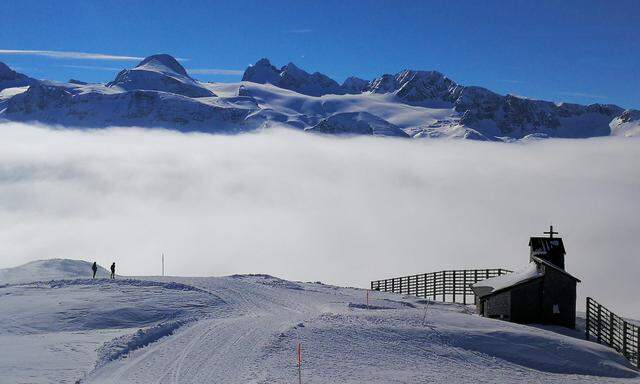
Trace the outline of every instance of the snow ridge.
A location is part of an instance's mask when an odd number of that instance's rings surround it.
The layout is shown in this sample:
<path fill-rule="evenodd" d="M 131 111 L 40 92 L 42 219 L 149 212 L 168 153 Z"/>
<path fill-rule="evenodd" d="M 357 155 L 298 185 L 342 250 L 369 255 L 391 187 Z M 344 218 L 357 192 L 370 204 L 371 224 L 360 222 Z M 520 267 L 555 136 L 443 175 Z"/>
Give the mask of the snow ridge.
<path fill-rule="evenodd" d="M 154 326 L 144 329 L 140 329 L 134 333 L 117 337 L 105 343 L 97 349 L 97 359 L 95 367 L 96 369 L 110 362 L 126 356 L 131 352 L 138 349 L 143 348 L 152 343 L 157 341 L 162 338 L 174 334 L 177 329 L 181 327 L 196 321 L 195 317 L 186 319 L 181 319 L 163 322 Z"/>
<path fill-rule="evenodd" d="M 241 84 L 202 83 L 191 77 L 179 61 L 167 54 L 159 54 L 145 58 L 135 68 L 122 70 L 111 83 L 103 84 L 88 84 L 79 80 L 62 83 L 34 80 L 0 63 L 0 119 L 15 121 L 33 121 L 70 127 L 97 128 L 112 126 L 134 126 L 173 129 L 186 132 L 197 131 L 213 133 L 234 134 L 273 126 L 336 134 L 410 137 L 422 139 L 445 138 L 504 141 L 550 138 L 582 138 L 613 135 L 623 137 L 640 136 L 640 110 L 627 110 L 611 104 L 580 105 L 533 100 L 513 95 L 501 95 L 481 87 L 461 85 L 440 72 L 405 69 L 395 74 L 384 74 L 369 81 L 350 76 L 341 84 L 320 72 L 310 73 L 290 63 L 278 68 L 265 58 L 248 67 L 243 75 Z"/>
<path fill-rule="evenodd" d="M 294 63 L 288 63 L 279 70 L 271 64 L 268 59 L 264 58 L 248 68 L 243 75 L 242 81 L 248 81 L 265 84 L 271 84 L 282 88 L 292 90 L 304 94 L 312 96 L 321 96 L 327 94 L 344 94 L 345 92 L 337 82 L 325 75 L 318 72 L 311 74 L 299 68 Z"/>

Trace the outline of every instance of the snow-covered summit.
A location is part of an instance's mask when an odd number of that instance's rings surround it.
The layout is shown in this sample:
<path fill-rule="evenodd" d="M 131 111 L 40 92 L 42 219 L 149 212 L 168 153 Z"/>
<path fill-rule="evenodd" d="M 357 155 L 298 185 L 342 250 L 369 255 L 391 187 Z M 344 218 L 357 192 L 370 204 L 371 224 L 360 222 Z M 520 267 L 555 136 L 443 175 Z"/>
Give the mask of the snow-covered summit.
<path fill-rule="evenodd" d="M 374 93 L 394 93 L 402 100 L 409 103 L 439 102 L 440 101 L 452 103 L 457 98 L 462 88 L 458 84 L 441 73 L 436 71 L 417 71 L 406 69 L 394 75 L 385 74 L 373 80 L 367 90 Z"/>
<path fill-rule="evenodd" d="M 172 73 L 187 76 L 187 73 L 185 69 L 175 58 L 170 55 L 166 54 L 157 54 L 148 57 L 141 61 L 134 69 L 143 70 L 141 69 L 160 72 L 170 74 Z"/>
<path fill-rule="evenodd" d="M 0 62 L 0 91 L 7 88 L 20 87 L 27 86 L 32 84 L 37 81 L 23 74 L 17 72 L 13 70 L 3 62 Z"/>
<path fill-rule="evenodd" d="M 92 263 L 87 261 L 66 259 L 48 259 L 33 261 L 16 267 L 10 268 L 0 269 L 0 284 L 6 284 L 27 282 L 40 281 L 46 281 L 56 279 L 85 278 L 90 278 L 92 273 L 91 267 Z M 109 273 L 105 268 L 98 266 L 97 277 L 107 277 Z"/>
<path fill-rule="evenodd" d="M 270 84 L 311 96 L 320 96 L 328 94 L 344 94 L 345 92 L 337 82 L 325 75 L 318 72 L 311 74 L 301 69 L 291 62 L 278 69 L 270 63 L 269 59 L 261 59 L 253 65 L 248 67 L 243 74 L 242 80 L 263 84 Z"/>
<path fill-rule="evenodd" d="M 143 60 L 133 69 L 126 69 L 120 72 L 112 82 L 107 83 L 107 87 L 117 87 L 124 90 L 154 90 L 177 94 L 193 98 L 214 96 L 216 95 L 189 76 L 184 68 L 176 59 L 169 55 L 165 54 L 159 54 L 147 57 Z"/>

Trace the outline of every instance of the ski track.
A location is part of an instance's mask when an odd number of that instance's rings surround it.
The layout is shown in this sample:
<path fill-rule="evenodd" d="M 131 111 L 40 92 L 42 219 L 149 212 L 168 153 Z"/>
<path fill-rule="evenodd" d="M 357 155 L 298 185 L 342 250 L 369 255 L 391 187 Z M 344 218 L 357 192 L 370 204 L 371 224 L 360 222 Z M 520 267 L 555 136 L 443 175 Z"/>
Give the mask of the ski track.
<path fill-rule="evenodd" d="M 537 329 L 478 317 L 463 305 L 431 303 L 427 301 L 380 292 L 371 292 L 369 306 L 364 305 L 364 290 L 333 287 L 315 283 L 294 283 L 263 275 L 215 278 L 171 278 L 165 277 L 126 279 L 112 281 L 70 280 L 62 282 L 35 283 L 0 287 L 0 298 L 28 294 L 58 294 L 63 298 L 96 289 L 98 294 L 126 295 L 133 303 L 153 295 L 165 306 L 175 302 L 188 317 L 195 313 L 196 320 L 187 323 L 170 334 L 144 346 L 134 347 L 121 357 L 85 370 L 86 375 L 74 378 L 83 383 L 125 384 L 258 383 L 299 383 L 295 350 L 297 342 L 301 342 L 303 353 L 302 382 L 307 383 L 558 383 L 640 383 L 640 379 L 618 358 L 604 347 Z M 482 327 L 490 328 L 487 332 L 513 332 L 550 338 L 555 349 L 569 348 L 572 353 L 605 356 L 603 362 L 613 364 L 608 376 L 630 376 L 622 378 L 575 374 L 588 371 L 588 367 L 568 367 L 566 373 L 551 373 L 564 367 L 527 366 L 482 352 L 482 347 L 467 349 L 455 344 Z M 71 382 L 44 378 L 37 382 Z M 0 328 L 0 341 L 4 334 L 13 330 Z M 186 310 L 191 303 L 196 306 L 193 313 Z M 533 350 L 531 354 L 552 352 Z M 205 295 L 208 301 L 199 301 Z M 204 309 L 201 303 L 210 303 Z"/>

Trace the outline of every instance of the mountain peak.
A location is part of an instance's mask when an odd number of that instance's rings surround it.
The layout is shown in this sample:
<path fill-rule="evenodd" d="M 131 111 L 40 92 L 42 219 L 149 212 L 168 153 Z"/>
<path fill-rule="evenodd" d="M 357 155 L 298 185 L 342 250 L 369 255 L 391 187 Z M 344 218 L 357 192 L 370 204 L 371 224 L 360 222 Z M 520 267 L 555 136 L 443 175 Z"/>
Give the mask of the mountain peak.
<path fill-rule="evenodd" d="M 146 69 L 150 67 L 156 70 L 164 72 L 173 72 L 187 77 L 187 73 L 185 69 L 173 56 L 166 54 L 157 54 L 148 57 L 141 61 L 136 67 L 136 69 Z"/>
<path fill-rule="evenodd" d="M 266 59 L 260 59 L 256 64 L 248 66 L 243 75 L 242 81 L 246 81 L 264 84 L 271 84 L 281 88 L 292 90 L 296 92 L 312 96 L 320 96 L 328 94 L 343 94 L 345 93 L 337 82 L 318 72 L 311 74 L 296 66 L 294 63 L 290 62 L 279 69 L 274 66 Z"/>
<path fill-rule="evenodd" d="M 133 90 L 152 90 L 178 94 L 189 97 L 206 97 L 215 96 L 212 92 L 204 87 L 188 75 L 184 67 L 181 66 L 175 58 L 167 54 L 156 54 L 148 57 L 141 61 L 135 68 L 121 71 L 112 82 L 106 84 L 109 88 L 116 86 L 128 91 Z"/>
<path fill-rule="evenodd" d="M 2 62 L 0 62 L 0 90 L 11 87 L 19 87 L 33 84 L 37 82 L 36 80 L 32 79 L 27 76 L 12 70 L 9 66 Z"/>
<path fill-rule="evenodd" d="M 253 66 L 264 66 L 271 67 L 273 66 L 269 60 L 270 59 L 264 58 L 262 58 L 256 62 Z"/>
<path fill-rule="evenodd" d="M 298 70 L 302 71 L 301 69 L 292 62 L 290 62 L 286 64 L 282 69 L 294 70 Z"/>
<path fill-rule="evenodd" d="M 364 92 L 369 86 L 369 81 L 356 77 L 351 76 L 347 78 L 342 84 L 341 86 L 347 93 L 356 94 Z"/>
<path fill-rule="evenodd" d="M 7 78 L 15 73 L 11 68 L 2 62 L 0 62 L 0 79 Z"/>

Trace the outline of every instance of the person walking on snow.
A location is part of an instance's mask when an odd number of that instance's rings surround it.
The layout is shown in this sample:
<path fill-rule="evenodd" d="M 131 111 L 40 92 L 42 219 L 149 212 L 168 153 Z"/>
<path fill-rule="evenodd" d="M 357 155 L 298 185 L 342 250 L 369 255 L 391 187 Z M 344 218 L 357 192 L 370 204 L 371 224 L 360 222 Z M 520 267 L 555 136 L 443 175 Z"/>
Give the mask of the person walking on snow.
<path fill-rule="evenodd" d="M 93 277 L 92 277 L 94 280 L 97 272 L 97 264 L 95 261 L 92 265 Z"/>
<path fill-rule="evenodd" d="M 110 269 L 111 269 L 111 279 L 115 279 L 115 269 L 116 267 L 115 262 L 113 262 Z"/>

